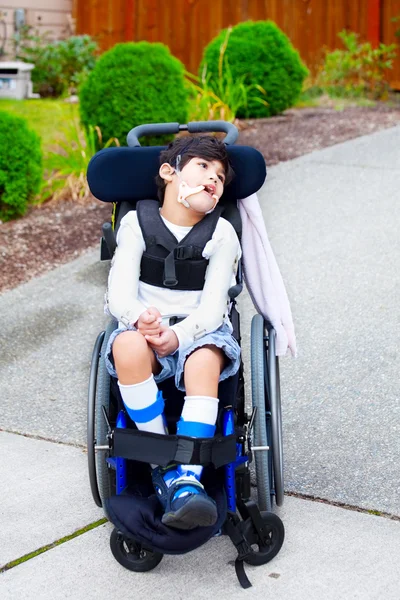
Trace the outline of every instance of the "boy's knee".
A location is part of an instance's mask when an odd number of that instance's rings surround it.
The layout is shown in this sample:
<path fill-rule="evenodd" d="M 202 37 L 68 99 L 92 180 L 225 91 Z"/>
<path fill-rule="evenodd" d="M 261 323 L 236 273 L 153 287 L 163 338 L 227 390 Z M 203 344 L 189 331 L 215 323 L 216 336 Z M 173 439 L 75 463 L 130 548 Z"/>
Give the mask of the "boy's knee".
<path fill-rule="evenodd" d="M 116 363 L 124 363 L 140 360 L 140 358 L 148 355 L 148 347 L 147 342 L 143 336 L 143 335 L 136 331 L 125 331 L 118 335 L 114 341 L 112 349 L 114 359 Z"/>
<path fill-rule="evenodd" d="M 205 346 L 196 350 L 187 358 L 185 366 L 190 368 L 192 367 L 197 369 L 200 368 L 209 369 L 211 370 L 216 367 L 220 367 L 224 362 L 224 354 L 222 350 L 214 346 Z"/>

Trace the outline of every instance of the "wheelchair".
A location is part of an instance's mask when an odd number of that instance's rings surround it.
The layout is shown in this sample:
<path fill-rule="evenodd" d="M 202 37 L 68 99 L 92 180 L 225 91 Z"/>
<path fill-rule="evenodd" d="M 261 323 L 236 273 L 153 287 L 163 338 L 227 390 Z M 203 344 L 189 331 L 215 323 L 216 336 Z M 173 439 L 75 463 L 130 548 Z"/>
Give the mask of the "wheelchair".
<path fill-rule="evenodd" d="M 100 332 L 94 344 L 89 377 L 87 438 L 89 480 L 94 501 L 114 526 L 110 541 L 111 551 L 116 560 L 127 569 L 138 572 L 150 571 L 158 565 L 164 554 L 180 554 L 193 550 L 216 535 L 228 535 L 237 549 L 236 573 L 242 588 L 251 587 L 242 564 L 262 565 L 273 559 L 280 550 L 284 540 L 284 525 L 272 510 L 274 504 L 281 507 L 284 497 L 281 406 L 278 359 L 275 352 L 275 329 L 259 314 L 255 314 L 251 326 L 251 370 L 252 396 L 251 407 L 246 409 L 243 362 L 236 374 L 219 385 L 219 410 L 216 435 L 212 438 L 192 438 L 176 435 L 176 424 L 179 419 L 185 395 L 176 389 L 172 378 L 159 385 L 165 400 L 165 413 L 169 435 L 139 432 L 125 411 L 116 380 L 109 375 L 104 360 L 107 342 L 117 323 L 112 319 L 104 331 Z M 223 208 L 222 216 L 230 221 L 241 239 L 241 220 L 236 201 L 260 190 L 266 176 L 265 162 L 261 154 L 251 147 L 233 145 L 239 135 L 236 126 L 222 121 L 181 124 L 175 123 L 140 125 L 128 133 L 128 146 L 102 149 L 92 159 L 88 168 L 87 178 L 92 193 L 98 200 L 113 203 L 112 221 L 103 225 L 101 243 L 101 260 L 111 260 L 116 247 L 116 233 L 124 215 L 135 208 L 136 200 L 157 199 L 155 179 L 159 166 L 159 156 L 162 146 L 140 146 L 139 137 L 172 134 L 187 131 L 191 133 L 224 132 L 229 158 L 236 176 L 225 189 L 219 204 Z M 218 520 L 214 526 L 185 531 L 169 528 L 160 522 L 162 511 L 152 486 L 149 464 L 167 465 L 171 461 L 183 464 L 200 464 L 204 466 L 202 481 L 208 493 L 218 504 Z M 242 269 L 239 263 L 235 285 L 229 291 L 231 302 L 230 317 L 236 339 L 240 346 L 240 320 L 235 301 L 242 289 Z M 255 458 L 258 504 L 252 499 L 250 465 Z"/>

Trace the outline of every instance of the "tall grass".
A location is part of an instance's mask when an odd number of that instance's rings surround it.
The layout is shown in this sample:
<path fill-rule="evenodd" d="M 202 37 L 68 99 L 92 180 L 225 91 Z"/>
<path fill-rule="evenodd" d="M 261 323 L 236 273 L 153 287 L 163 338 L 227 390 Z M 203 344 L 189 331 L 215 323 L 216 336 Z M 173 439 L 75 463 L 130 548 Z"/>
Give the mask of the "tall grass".
<path fill-rule="evenodd" d="M 216 79 L 207 73 L 207 64 L 203 67 L 201 78 L 186 71 L 186 79 L 190 94 L 190 120 L 194 121 L 222 119 L 231 122 L 235 121 L 239 112 L 245 115 L 248 108 L 249 100 L 267 105 L 269 103 L 261 96 L 266 94 L 265 90 L 259 85 L 246 83 L 246 75 L 237 78 L 233 77 L 229 64 L 228 58 L 225 54 L 232 28 L 229 28 L 224 41 L 220 48 L 218 66 L 218 78 Z"/>
<path fill-rule="evenodd" d="M 75 201 L 83 202 L 91 196 L 86 177 L 87 168 L 90 160 L 97 151 L 98 146 L 105 148 L 112 145 L 120 146 L 119 140 L 114 137 L 103 143 L 101 131 L 98 126 L 89 126 L 87 131 L 82 128 L 76 116 L 64 130 L 63 134 L 56 140 L 56 144 L 51 149 L 51 155 L 48 162 L 50 173 L 48 180 L 42 191 L 43 200 L 51 196 L 53 200 L 62 200 L 71 198 Z"/>

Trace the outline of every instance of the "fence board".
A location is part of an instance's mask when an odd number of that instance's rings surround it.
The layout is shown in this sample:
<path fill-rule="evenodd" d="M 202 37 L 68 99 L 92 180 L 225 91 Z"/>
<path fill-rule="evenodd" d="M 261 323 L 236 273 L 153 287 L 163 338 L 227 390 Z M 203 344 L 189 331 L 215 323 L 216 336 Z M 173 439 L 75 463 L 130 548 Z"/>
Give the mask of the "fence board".
<path fill-rule="evenodd" d="M 395 35 L 396 30 L 400 33 L 400 0 L 383 0 L 383 10 L 381 24 L 382 22 L 382 43 L 389 44 L 396 43 L 400 45 L 400 37 Z M 396 59 L 393 64 L 393 69 L 389 75 L 391 81 L 392 87 L 400 91 L 400 48 L 399 48 Z M 399 16 L 399 20 L 394 23 L 393 19 Z"/>
<path fill-rule="evenodd" d="M 281 0 L 74 0 L 77 32 L 89 34 L 97 38 L 102 50 L 106 50 L 118 42 L 126 41 L 128 31 L 133 32 L 133 40 L 159 41 L 167 45 L 173 54 L 181 60 L 189 71 L 197 73 L 203 50 L 209 41 L 218 34 L 221 29 L 246 20 L 273 20 L 287 34 L 309 68 L 315 72 L 322 59 L 325 50 L 342 46 L 337 34 L 344 28 L 359 33 L 362 40 L 367 39 L 368 31 L 377 30 L 368 19 L 370 0 Z M 400 0 L 373 0 L 380 3 L 380 40 L 385 43 L 400 42 L 400 38 L 395 38 L 394 33 L 400 26 L 390 21 L 394 17 L 400 15 Z M 393 81 L 400 81 L 400 57 L 398 57 L 390 76 Z M 134 24 L 126 25 L 126 19 L 132 19 Z"/>

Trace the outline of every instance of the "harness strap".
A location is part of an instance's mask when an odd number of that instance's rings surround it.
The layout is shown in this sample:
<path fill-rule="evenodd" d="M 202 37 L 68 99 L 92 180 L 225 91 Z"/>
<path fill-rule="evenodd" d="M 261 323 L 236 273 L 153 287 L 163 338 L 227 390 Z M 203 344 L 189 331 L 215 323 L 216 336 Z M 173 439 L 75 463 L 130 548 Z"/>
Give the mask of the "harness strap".
<path fill-rule="evenodd" d="M 252 553 L 252 549 L 243 534 L 240 528 L 240 522 L 237 517 L 238 516 L 228 512 L 228 516 L 224 524 L 224 530 L 229 536 L 232 542 L 235 546 L 238 552 L 238 555 L 235 561 L 235 571 L 240 584 L 243 589 L 247 589 L 253 586 L 252 585 L 245 572 L 243 563 L 244 559 Z"/>
<path fill-rule="evenodd" d="M 236 433 L 229 436 L 216 436 L 212 438 L 192 438 L 174 435 L 167 436 L 131 429 L 116 428 L 113 432 L 111 452 L 113 456 L 143 462 L 167 466 L 171 461 L 183 464 L 206 465 L 212 464 L 216 468 L 234 462 L 236 458 Z"/>
<path fill-rule="evenodd" d="M 213 212 L 207 215 L 191 228 L 189 232 L 179 243 L 175 237 L 162 220 L 159 210 L 160 206 L 158 202 L 153 200 L 137 201 L 136 208 L 138 220 L 145 243 L 146 248 L 141 261 L 141 274 L 140 279 L 146 283 L 160 287 L 174 288 L 182 290 L 201 290 L 204 285 L 204 279 L 208 261 L 201 255 L 207 242 L 211 239 L 222 211 L 218 205 Z"/>

